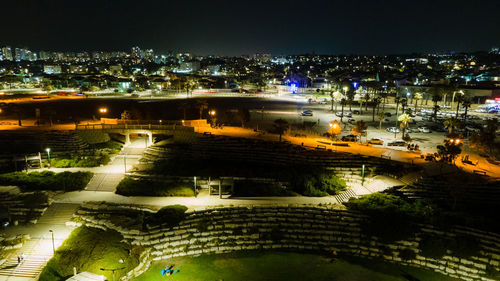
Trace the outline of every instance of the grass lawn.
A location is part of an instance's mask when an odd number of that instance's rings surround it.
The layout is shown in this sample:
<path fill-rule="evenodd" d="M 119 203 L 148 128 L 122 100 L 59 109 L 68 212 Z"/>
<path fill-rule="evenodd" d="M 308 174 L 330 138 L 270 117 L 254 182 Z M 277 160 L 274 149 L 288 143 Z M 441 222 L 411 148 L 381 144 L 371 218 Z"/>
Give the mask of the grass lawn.
<path fill-rule="evenodd" d="M 354 260 L 350 261 L 339 259 L 333 260 L 319 255 L 282 252 L 240 252 L 223 255 L 207 255 L 193 258 L 181 257 L 154 263 L 149 270 L 133 280 L 138 281 L 173 280 L 184 281 L 220 281 L 276 280 L 285 281 L 294 280 L 363 281 L 400 281 L 408 280 L 437 281 L 456 281 L 457 279 L 450 278 L 436 273 L 367 260 Z M 170 276 L 163 276 L 159 273 L 167 265 L 174 265 L 173 269 L 180 270 L 177 274 Z M 412 279 L 404 274 L 408 274 L 417 279 Z"/>
<path fill-rule="evenodd" d="M 133 247 L 128 244 L 122 242 L 123 236 L 114 231 L 105 231 L 93 228 L 81 227 L 74 230 L 70 236 L 58 249 L 41 273 L 39 281 L 54 281 L 65 280 L 73 274 L 73 267 L 76 267 L 78 272 L 86 271 L 106 276 L 108 280 L 112 280 L 112 274 L 108 271 L 102 272 L 100 268 L 110 269 L 125 268 L 116 272 L 116 281 L 139 263 L 138 257 L 142 249 Z"/>

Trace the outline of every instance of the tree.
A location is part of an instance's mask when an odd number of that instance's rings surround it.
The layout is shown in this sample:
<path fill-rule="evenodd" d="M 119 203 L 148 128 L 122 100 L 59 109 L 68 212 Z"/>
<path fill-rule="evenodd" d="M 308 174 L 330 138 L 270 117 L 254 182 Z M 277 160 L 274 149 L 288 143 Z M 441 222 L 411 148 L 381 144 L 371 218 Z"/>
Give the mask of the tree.
<path fill-rule="evenodd" d="M 242 128 L 243 127 L 244 127 L 246 123 L 250 121 L 250 113 L 248 109 L 246 108 L 239 108 L 237 112 L 238 119 L 240 120 Z"/>
<path fill-rule="evenodd" d="M 331 91 L 330 93 L 331 99 L 331 111 L 333 111 L 334 109 L 333 107 L 335 102 L 335 110 L 336 112 L 337 110 L 337 104 L 342 98 L 342 94 L 340 92 L 336 91 L 335 92 Z"/>
<path fill-rule="evenodd" d="M 441 160 L 441 161 L 454 164 L 455 162 L 456 157 L 461 154 L 462 148 L 462 142 L 458 139 L 446 139 L 443 145 L 439 145 L 437 146 L 438 152 L 437 152 Z"/>
<path fill-rule="evenodd" d="M 398 117 L 398 121 L 402 123 L 400 123 L 401 130 L 402 128 L 402 133 L 403 139 L 407 137 L 405 134 L 406 130 L 409 126 L 409 124 L 411 121 L 411 116 L 408 114 L 406 113 L 404 113 Z"/>
<path fill-rule="evenodd" d="M 382 92 L 379 94 L 382 99 L 382 111 L 385 111 L 385 105 L 387 101 L 388 93 L 386 92 Z"/>
<path fill-rule="evenodd" d="M 437 112 L 438 112 L 440 108 L 438 104 L 438 102 L 442 100 L 442 94 L 444 90 L 442 87 L 441 87 L 436 86 L 431 89 L 432 100 L 434 104 L 434 108 L 433 106 L 434 112 L 434 119 L 436 122 L 437 118 Z"/>
<path fill-rule="evenodd" d="M 204 110 L 208 109 L 208 104 L 207 100 L 203 99 L 199 99 L 198 101 L 197 99 L 197 103 L 199 110 L 200 118 L 198 119 L 202 119 L 203 114 Z"/>
<path fill-rule="evenodd" d="M 336 120 L 334 121 L 329 123 L 329 128 L 328 133 L 332 138 L 336 138 L 341 132 L 342 129 L 340 123 Z"/>
<path fill-rule="evenodd" d="M 469 143 L 471 147 L 477 148 L 490 154 L 493 154 L 493 149 L 498 147 L 495 142 L 496 132 L 498 128 L 498 124 L 496 120 L 488 120 L 486 126 L 486 127 L 481 130 L 479 134 L 474 134 L 472 135 Z"/>
<path fill-rule="evenodd" d="M 380 112 L 377 116 L 379 121 L 379 130 L 381 130 L 382 121 L 385 119 L 385 114 L 384 112 Z"/>
<path fill-rule="evenodd" d="M 350 89 L 352 88 L 346 88 L 348 89 L 346 93 L 347 99 L 349 103 L 349 110 L 352 111 L 352 104 L 354 100 L 355 94 L 354 90 Z"/>
<path fill-rule="evenodd" d="M 354 135 L 359 136 L 360 143 L 361 141 L 361 136 L 366 136 L 367 124 L 362 120 L 359 121 L 356 121 L 356 123 L 354 127 L 352 128 L 352 132 Z"/>
<path fill-rule="evenodd" d="M 126 110 L 122 112 L 121 115 L 121 120 L 131 120 L 131 113 L 127 110 Z"/>
<path fill-rule="evenodd" d="M 471 100 L 468 96 L 464 96 L 462 99 L 462 106 L 463 106 L 465 111 L 464 114 L 464 118 L 463 120 L 465 125 L 466 122 L 468 110 L 470 107 L 472 103 Z"/>
<path fill-rule="evenodd" d="M 402 107 L 402 113 L 405 113 L 406 106 L 408 105 L 408 99 L 406 98 L 401 98 L 400 100 Z"/>
<path fill-rule="evenodd" d="M 417 111 L 418 107 L 418 101 L 422 99 L 422 94 L 418 93 L 415 93 L 413 96 L 414 101 L 415 99 L 415 109 L 414 107 L 415 113 L 419 112 Z"/>
<path fill-rule="evenodd" d="M 275 120 L 273 125 L 275 130 L 279 135 L 279 140 L 281 143 L 282 137 L 282 136 L 286 131 L 288 128 L 288 123 L 287 121 L 280 118 L 280 119 Z"/>
<path fill-rule="evenodd" d="M 450 136 L 453 135 L 455 129 L 458 127 L 459 123 L 458 119 L 454 117 L 451 117 L 446 120 L 445 120 L 443 124 L 444 126 L 448 131 L 448 133 Z"/>
<path fill-rule="evenodd" d="M 340 115 L 341 119 L 340 119 L 342 123 L 343 121 L 344 108 L 347 103 L 347 100 L 344 98 L 342 98 L 340 102 L 341 106 L 341 117 Z"/>
<path fill-rule="evenodd" d="M 43 89 L 43 90 L 48 92 L 54 90 L 55 88 L 52 84 L 48 84 L 44 86 Z"/>
<path fill-rule="evenodd" d="M 372 122 L 376 121 L 375 120 L 375 110 L 379 105 L 381 102 L 381 101 L 380 97 L 377 97 L 372 100 Z"/>
<path fill-rule="evenodd" d="M 364 98 L 365 106 L 365 111 L 369 110 L 368 109 L 368 104 L 371 98 L 371 97 L 369 93 L 367 93 L 362 97 Z"/>
<path fill-rule="evenodd" d="M 97 86 L 91 86 L 89 89 L 90 92 L 93 92 L 100 91 L 100 88 Z"/>

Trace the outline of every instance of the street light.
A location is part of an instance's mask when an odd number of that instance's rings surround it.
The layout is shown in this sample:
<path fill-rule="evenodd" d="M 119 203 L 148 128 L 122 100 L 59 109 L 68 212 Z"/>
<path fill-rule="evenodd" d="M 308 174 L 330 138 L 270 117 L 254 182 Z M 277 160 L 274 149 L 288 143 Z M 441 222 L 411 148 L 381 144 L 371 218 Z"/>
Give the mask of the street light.
<path fill-rule="evenodd" d="M 210 113 L 211 116 L 215 116 L 216 112 L 215 110 L 211 110 Z"/>
<path fill-rule="evenodd" d="M 100 109 L 99 107 L 99 111 L 102 115 L 103 114 L 107 113 L 108 109 L 105 107 L 101 107 Z"/>
<path fill-rule="evenodd" d="M 50 148 L 46 148 L 46 150 L 48 158 L 48 166 L 50 169 Z"/>
<path fill-rule="evenodd" d="M 55 256 L 55 247 L 54 238 L 54 234 L 53 230 L 49 230 L 49 231 L 51 234 L 52 241 L 53 253 Z"/>

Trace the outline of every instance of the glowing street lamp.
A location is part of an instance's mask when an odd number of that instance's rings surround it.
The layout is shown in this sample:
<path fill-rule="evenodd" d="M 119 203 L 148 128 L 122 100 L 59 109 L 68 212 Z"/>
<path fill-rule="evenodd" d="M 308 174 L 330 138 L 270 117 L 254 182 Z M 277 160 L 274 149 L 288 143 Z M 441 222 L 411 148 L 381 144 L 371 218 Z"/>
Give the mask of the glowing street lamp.
<path fill-rule="evenodd" d="M 47 155 L 48 159 L 48 166 L 50 169 L 50 148 L 46 148 Z"/>
<path fill-rule="evenodd" d="M 105 114 L 109 111 L 108 110 L 106 107 L 103 107 L 99 108 L 99 113 L 104 114 Z"/>
<path fill-rule="evenodd" d="M 215 116 L 216 115 L 216 111 L 215 110 L 211 110 L 210 113 L 211 116 Z"/>
<path fill-rule="evenodd" d="M 53 230 L 49 230 L 49 231 L 51 234 L 52 242 L 53 254 L 55 254 L 55 247 L 54 238 L 54 234 Z"/>

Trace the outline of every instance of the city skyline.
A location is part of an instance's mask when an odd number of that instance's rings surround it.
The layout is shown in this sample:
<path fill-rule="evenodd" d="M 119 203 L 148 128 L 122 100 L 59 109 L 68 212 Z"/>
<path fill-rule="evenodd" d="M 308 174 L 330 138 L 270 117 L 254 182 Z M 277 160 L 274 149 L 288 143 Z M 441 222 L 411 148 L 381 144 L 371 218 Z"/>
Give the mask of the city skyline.
<path fill-rule="evenodd" d="M 383 5 L 366 1 L 353 4 L 336 1 L 313 1 L 308 3 L 275 1 L 271 3 L 255 2 L 249 5 L 219 1 L 213 3 L 144 1 L 139 4 L 129 0 L 118 3 L 111 1 L 89 1 L 84 5 L 56 0 L 50 1 L 24 0 L 0 4 L 0 8 L 5 11 L 23 11 L 24 18 L 19 18 L 17 13 L 6 13 L 5 21 L 11 23 L 0 27 L 3 45 L 24 46 L 39 50 L 72 51 L 127 50 L 132 46 L 138 45 L 164 52 L 190 52 L 202 55 L 238 56 L 243 54 L 266 53 L 277 55 L 310 53 L 325 54 L 355 54 L 382 55 L 412 53 L 457 52 L 468 52 L 488 49 L 500 45 L 498 26 L 495 13 L 500 7 L 500 3 L 493 1 L 482 1 L 478 4 L 465 1 L 421 1 L 409 7 L 393 1 L 386 1 Z"/>

